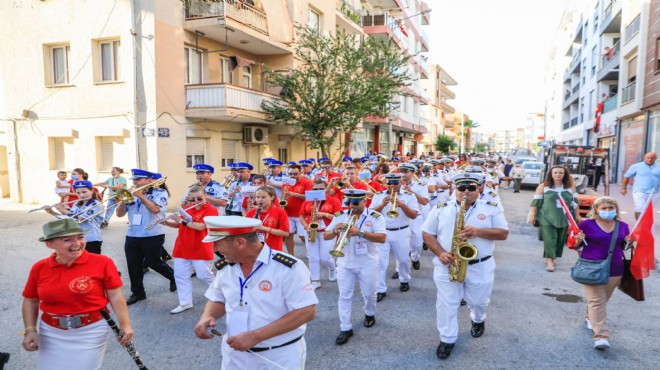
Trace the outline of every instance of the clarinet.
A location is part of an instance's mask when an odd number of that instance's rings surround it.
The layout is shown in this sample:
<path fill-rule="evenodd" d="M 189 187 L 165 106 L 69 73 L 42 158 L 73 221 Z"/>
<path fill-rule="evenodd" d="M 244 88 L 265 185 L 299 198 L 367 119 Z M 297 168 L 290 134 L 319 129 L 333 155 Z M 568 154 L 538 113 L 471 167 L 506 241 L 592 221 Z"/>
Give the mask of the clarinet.
<path fill-rule="evenodd" d="M 262 204 L 258 204 L 257 210 L 256 210 L 255 214 L 254 219 L 259 219 L 260 212 L 262 208 Z"/>
<path fill-rule="evenodd" d="M 139 369 L 149 370 L 146 366 L 145 366 L 140 357 L 132 342 L 130 342 L 124 346 L 129 354 L 132 358 L 136 364 Z M 117 325 L 108 312 L 101 308 L 100 312 L 109 325 L 114 332 L 117 339 L 120 340 L 123 336 L 123 332 L 119 329 Z"/>

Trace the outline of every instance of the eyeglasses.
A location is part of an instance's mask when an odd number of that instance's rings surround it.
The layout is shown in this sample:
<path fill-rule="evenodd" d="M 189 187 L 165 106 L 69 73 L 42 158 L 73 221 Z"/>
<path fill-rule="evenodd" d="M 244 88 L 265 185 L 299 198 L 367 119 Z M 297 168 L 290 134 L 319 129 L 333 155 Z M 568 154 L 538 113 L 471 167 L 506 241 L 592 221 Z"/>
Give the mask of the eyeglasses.
<path fill-rule="evenodd" d="M 466 190 L 468 191 L 473 192 L 477 190 L 477 186 L 475 185 L 460 185 L 455 189 L 460 192 L 465 192 Z"/>
<path fill-rule="evenodd" d="M 356 199 L 352 198 L 350 199 L 346 199 L 344 203 L 346 204 L 344 205 L 350 205 L 348 204 L 357 205 L 361 203 L 362 199 Z"/>
<path fill-rule="evenodd" d="M 299 172 L 289 172 L 288 175 L 292 176 L 296 176 L 299 175 Z"/>
<path fill-rule="evenodd" d="M 401 169 L 400 172 L 403 173 L 407 173 L 412 172 L 412 171 L 405 169 Z"/>
<path fill-rule="evenodd" d="M 186 199 L 190 202 L 194 202 L 195 200 L 198 201 L 203 201 L 206 199 L 203 197 L 196 197 L 194 198 L 190 197 L 192 198 L 188 198 Z"/>

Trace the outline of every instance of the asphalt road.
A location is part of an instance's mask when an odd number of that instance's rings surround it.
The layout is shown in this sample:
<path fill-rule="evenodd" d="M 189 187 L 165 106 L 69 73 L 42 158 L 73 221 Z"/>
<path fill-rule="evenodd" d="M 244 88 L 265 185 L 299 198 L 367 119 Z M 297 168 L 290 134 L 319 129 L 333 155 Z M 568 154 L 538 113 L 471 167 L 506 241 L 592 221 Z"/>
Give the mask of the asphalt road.
<path fill-rule="evenodd" d="M 353 308 L 354 335 L 346 346 L 336 346 L 333 341 L 339 332 L 336 283 L 328 282 L 325 270 L 322 275 L 323 286 L 316 292 L 320 302 L 316 318 L 308 326 L 306 337 L 308 350 L 307 369 L 432 369 L 443 367 L 474 369 L 601 368 L 649 369 L 657 367 L 660 317 L 660 279 L 655 271 L 645 282 L 647 301 L 637 302 L 616 291 L 608 305 L 612 349 L 605 351 L 593 350 L 590 332 L 584 324 L 585 304 L 582 288 L 571 280 L 568 272 L 577 255 L 568 249 L 552 274 L 546 272 L 541 243 L 536 238 L 536 229 L 524 223 L 532 193 L 529 189 L 517 195 L 505 189 L 501 193 L 510 229 L 509 239 L 497 244 L 495 256 L 497 264 L 496 279 L 483 338 L 474 339 L 470 335 L 469 313 L 466 307 L 461 307 L 459 339 L 450 358 L 442 362 L 434 356 L 439 340 L 435 317 L 435 286 L 432 279 L 431 253 L 424 251 L 421 270 L 413 272 L 410 292 L 398 292 L 398 281 L 390 280 L 388 297 L 377 306 L 377 324 L 368 330 L 361 325 L 363 315 L 361 297 L 356 293 Z M 219 368 L 221 359 L 219 340 L 202 341 L 195 338 L 193 328 L 205 303 L 203 284 L 195 280 L 195 308 L 177 315 L 168 314 L 178 304 L 176 294 L 168 292 L 168 282 L 152 271 L 145 276 L 148 299 L 128 308 L 135 331 L 134 343 L 149 369 Z M 3 283 L 0 292 L 0 351 L 12 353 L 7 369 L 30 369 L 35 367 L 36 355 L 22 351 L 19 338 L 14 335 L 23 329 L 20 311 L 22 289 L 32 263 L 49 255 L 49 250 L 36 240 L 41 234 L 41 225 L 51 218 L 43 213 L 26 213 L 28 206 L 0 203 L 0 228 L 3 241 L 0 245 L 0 279 Z M 127 277 L 123 245 L 126 219 L 114 219 L 104 236 L 103 253 L 112 257 Z M 126 351 L 113 340 L 108 345 L 103 369 L 131 369 L 135 367 Z M 171 251 L 175 236 L 172 228 L 166 236 L 166 248 Z M 297 256 L 304 256 L 304 245 L 296 246 Z"/>

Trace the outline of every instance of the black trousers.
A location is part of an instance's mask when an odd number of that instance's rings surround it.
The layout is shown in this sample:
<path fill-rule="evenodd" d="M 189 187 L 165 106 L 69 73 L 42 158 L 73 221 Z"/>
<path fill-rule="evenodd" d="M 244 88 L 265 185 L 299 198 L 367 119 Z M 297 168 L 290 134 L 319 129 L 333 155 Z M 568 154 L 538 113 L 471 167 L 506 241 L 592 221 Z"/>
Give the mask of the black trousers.
<path fill-rule="evenodd" d="M 101 254 L 101 251 L 102 241 L 90 241 L 92 242 L 87 242 L 86 245 L 85 249 L 90 253 L 99 254 Z"/>
<path fill-rule="evenodd" d="M 148 267 L 160 274 L 171 282 L 174 282 L 173 269 L 161 260 L 161 248 L 163 247 L 165 235 L 158 235 L 150 237 L 126 237 L 125 245 L 124 247 L 131 286 L 131 292 L 135 295 L 146 296 L 143 283 L 143 271 L 142 262 L 146 260 Z"/>
<path fill-rule="evenodd" d="M 230 216 L 242 216 L 242 212 L 238 212 L 230 211 L 226 210 L 225 213 L 225 215 Z"/>

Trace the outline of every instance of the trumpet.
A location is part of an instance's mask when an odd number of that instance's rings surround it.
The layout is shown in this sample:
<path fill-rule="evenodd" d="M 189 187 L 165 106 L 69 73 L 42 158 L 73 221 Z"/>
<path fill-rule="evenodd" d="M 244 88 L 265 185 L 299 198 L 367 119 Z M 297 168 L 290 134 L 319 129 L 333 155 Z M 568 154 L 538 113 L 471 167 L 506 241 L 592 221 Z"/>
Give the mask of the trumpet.
<path fill-rule="evenodd" d="M 344 188 L 348 185 L 348 182 L 346 177 L 342 177 L 344 178 L 339 179 L 336 183 L 337 188 L 343 189 Z"/>
<path fill-rule="evenodd" d="M 309 240 L 311 243 L 315 242 L 317 235 L 317 229 L 318 231 L 320 225 L 318 221 L 318 210 L 317 203 L 315 200 L 313 203 L 311 217 L 311 221 L 308 226 L 309 226 L 309 234 L 308 232 Z"/>
<path fill-rule="evenodd" d="M 236 180 L 237 176 L 238 175 L 232 174 L 229 176 L 225 177 L 225 180 L 222 185 L 226 188 L 224 189 L 229 189 L 230 186 L 232 182 Z"/>
<path fill-rule="evenodd" d="M 392 218 L 398 218 L 399 214 L 397 210 L 396 211 L 397 206 L 398 192 L 395 193 L 393 188 L 390 195 L 393 197 L 391 201 L 391 205 L 390 210 L 386 213 L 387 217 Z"/>
<path fill-rule="evenodd" d="M 391 158 L 387 156 L 381 154 L 380 156 L 379 154 L 379 159 L 377 165 L 378 166 L 379 166 L 384 163 L 390 160 Z"/>
<path fill-rule="evenodd" d="M 344 247 L 348 244 L 348 240 L 349 238 L 348 233 L 350 229 L 354 226 L 357 221 L 357 216 L 351 214 L 354 212 L 349 213 L 349 217 L 350 215 L 349 221 L 346 225 L 344 229 L 337 240 L 334 248 L 329 252 L 332 256 L 339 257 L 344 257 L 345 255 L 343 252 Z"/>

